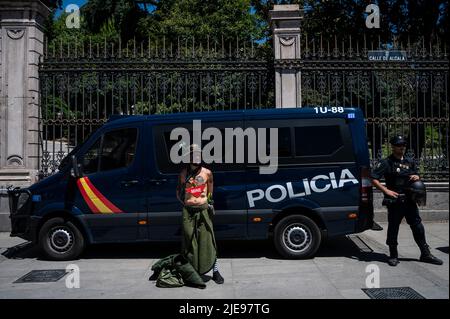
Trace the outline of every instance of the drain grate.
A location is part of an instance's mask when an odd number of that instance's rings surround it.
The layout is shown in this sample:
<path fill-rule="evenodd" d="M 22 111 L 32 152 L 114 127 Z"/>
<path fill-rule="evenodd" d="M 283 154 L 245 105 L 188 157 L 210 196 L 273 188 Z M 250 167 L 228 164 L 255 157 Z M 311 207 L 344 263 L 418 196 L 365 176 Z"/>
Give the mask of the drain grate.
<path fill-rule="evenodd" d="M 53 269 L 51 270 L 33 270 L 15 281 L 12 283 L 21 283 L 42 282 L 55 282 L 62 278 L 63 277 L 69 272 L 64 269 Z"/>
<path fill-rule="evenodd" d="M 372 288 L 368 289 L 364 288 L 362 290 L 372 299 L 426 299 L 413 289 L 409 287 L 393 287 L 391 288 Z"/>

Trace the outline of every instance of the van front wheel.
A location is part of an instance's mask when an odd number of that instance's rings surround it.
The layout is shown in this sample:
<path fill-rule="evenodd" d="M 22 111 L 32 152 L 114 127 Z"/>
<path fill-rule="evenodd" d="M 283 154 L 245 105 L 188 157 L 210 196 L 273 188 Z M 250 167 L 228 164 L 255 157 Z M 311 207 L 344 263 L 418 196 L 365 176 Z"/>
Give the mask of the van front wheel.
<path fill-rule="evenodd" d="M 80 255 L 84 249 L 84 237 L 78 228 L 71 222 L 67 221 L 60 217 L 50 219 L 44 223 L 39 233 L 39 245 L 45 257 L 51 260 L 59 260 L 59 261 L 76 259 Z"/>
<path fill-rule="evenodd" d="M 278 252 L 283 256 L 290 259 L 301 259 L 311 257 L 317 252 L 321 242 L 321 233 L 319 228 L 313 220 L 303 215 L 292 215 L 284 218 L 276 224 L 274 231 L 274 244 Z"/>

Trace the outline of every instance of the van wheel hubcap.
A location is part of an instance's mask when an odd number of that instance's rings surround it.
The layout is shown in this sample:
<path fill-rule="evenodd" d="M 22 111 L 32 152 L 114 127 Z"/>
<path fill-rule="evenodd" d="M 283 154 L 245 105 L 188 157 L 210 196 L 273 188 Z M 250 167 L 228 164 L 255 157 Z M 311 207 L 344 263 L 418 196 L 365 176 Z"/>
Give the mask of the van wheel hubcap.
<path fill-rule="evenodd" d="M 50 245 L 53 250 L 59 253 L 63 253 L 69 251 L 73 244 L 73 234 L 68 228 L 64 227 L 53 228 L 49 235 Z"/>
<path fill-rule="evenodd" d="M 301 224 L 291 224 L 284 230 L 283 235 L 283 240 L 286 247 L 290 250 L 297 253 L 306 250 L 310 246 L 312 237 L 311 238 L 311 233 L 309 229 L 305 226 Z"/>

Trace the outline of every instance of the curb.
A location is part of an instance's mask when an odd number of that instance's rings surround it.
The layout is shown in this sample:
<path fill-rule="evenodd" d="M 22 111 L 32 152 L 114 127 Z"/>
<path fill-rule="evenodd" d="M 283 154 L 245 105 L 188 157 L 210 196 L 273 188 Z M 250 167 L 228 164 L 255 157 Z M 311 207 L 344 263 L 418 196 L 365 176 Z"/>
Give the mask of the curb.
<path fill-rule="evenodd" d="M 428 221 L 426 222 L 433 221 L 448 221 L 449 219 L 449 210 L 420 210 L 420 208 L 419 207 L 420 217 L 421 217 L 423 221 Z M 374 220 L 377 222 L 387 222 L 387 209 L 383 209 L 385 210 L 375 210 L 374 215 Z"/>

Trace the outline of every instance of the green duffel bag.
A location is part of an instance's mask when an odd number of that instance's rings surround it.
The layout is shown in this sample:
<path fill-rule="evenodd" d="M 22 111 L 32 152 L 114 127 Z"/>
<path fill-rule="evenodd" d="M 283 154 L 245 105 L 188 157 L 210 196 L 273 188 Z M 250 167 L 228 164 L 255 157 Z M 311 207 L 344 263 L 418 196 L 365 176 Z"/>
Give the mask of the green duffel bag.
<path fill-rule="evenodd" d="M 182 277 L 178 271 L 172 268 L 173 269 L 167 268 L 163 268 L 160 272 L 157 279 L 156 284 L 157 287 L 164 288 L 169 288 L 180 287 L 184 286 L 184 282 Z"/>

